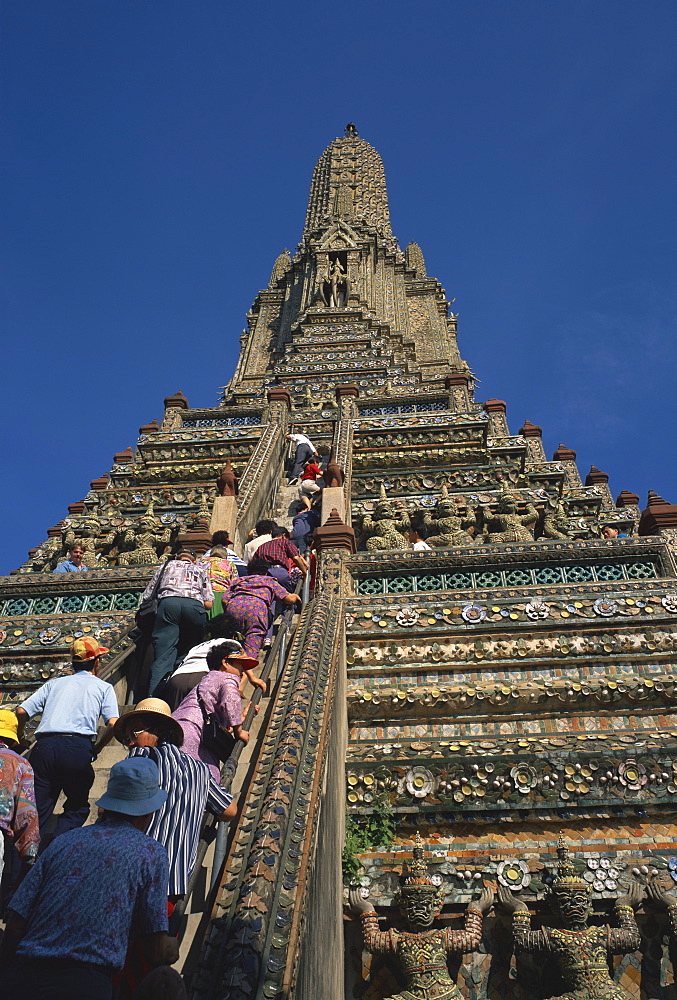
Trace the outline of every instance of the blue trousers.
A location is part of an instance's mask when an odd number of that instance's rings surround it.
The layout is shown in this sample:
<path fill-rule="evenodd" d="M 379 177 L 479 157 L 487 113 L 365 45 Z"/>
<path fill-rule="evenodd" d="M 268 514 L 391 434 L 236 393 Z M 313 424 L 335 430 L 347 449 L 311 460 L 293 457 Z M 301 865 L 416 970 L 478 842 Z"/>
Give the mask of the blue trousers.
<path fill-rule="evenodd" d="M 302 474 L 304 462 L 313 457 L 314 453 L 311 447 L 305 443 L 301 443 L 296 446 L 293 465 L 289 477 L 290 481 L 297 478 Z"/>
<path fill-rule="evenodd" d="M 206 609 L 200 601 L 191 598 L 173 597 L 164 597 L 159 602 L 152 637 L 154 660 L 151 669 L 149 689 L 150 696 L 155 696 L 155 692 L 162 679 L 172 673 L 179 659 L 185 655 L 189 649 L 203 641 L 207 619 Z"/>
<path fill-rule="evenodd" d="M 41 835 L 44 836 L 44 830 L 54 811 L 59 794 L 63 791 L 66 797 L 62 813 L 57 820 L 54 837 L 73 829 L 83 826 L 89 814 L 89 793 L 94 780 L 92 741 L 89 737 L 76 735 L 39 736 L 30 754 L 30 763 L 34 770 L 35 792 Z"/>
<path fill-rule="evenodd" d="M 31 960 L 26 958 L 16 957 L 3 973 L 3 990 L 7 990 L 6 996 L 25 996 L 35 1000 L 74 1000 L 78 998 L 89 1000 L 109 1000 L 112 996 L 112 974 L 104 968 L 89 963 L 73 962 L 66 960 Z"/>

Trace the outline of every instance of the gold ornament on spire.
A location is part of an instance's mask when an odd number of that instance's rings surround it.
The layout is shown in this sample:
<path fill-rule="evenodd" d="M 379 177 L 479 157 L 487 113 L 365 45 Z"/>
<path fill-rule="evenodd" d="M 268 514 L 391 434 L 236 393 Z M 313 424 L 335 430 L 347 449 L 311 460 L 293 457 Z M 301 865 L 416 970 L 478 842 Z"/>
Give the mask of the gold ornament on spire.
<path fill-rule="evenodd" d="M 579 891 L 584 890 L 588 892 L 590 888 L 589 884 L 576 874 L 576 869 L 563 835 L 560 833 L 557 848 L 558 861 L 557 866 L 557 877 L 551 885 L 551 891 L 555 892 L 570 891 Z"/>

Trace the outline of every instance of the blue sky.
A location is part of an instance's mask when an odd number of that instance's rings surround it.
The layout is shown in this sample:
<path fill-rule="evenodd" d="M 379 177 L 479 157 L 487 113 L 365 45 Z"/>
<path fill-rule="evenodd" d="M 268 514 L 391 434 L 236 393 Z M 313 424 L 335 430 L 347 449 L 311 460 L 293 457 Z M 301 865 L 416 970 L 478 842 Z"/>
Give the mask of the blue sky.
<path fill-rule="evenodd" d="M 461 352 L 481 379 L 480 396 L 505 398 L 513 432 L 527 418 L 543 426 L 548 455 L 562 442 L 576 450 L 584 476 L 592 462 L 610 474 L 611 490 L 656 491 L 677 503 L 673 406 L 676 373 L 675 122 L 677 6 L 672 2 L 547 2 L 358 2 L 242 5 L 212 0 L 6 0 L 0 12 L 2 149 L 2 293 L 4 444 L 2 573 L 15 568 L 111 463 L 113 453 L 135 442 L 139 425 L 163 414 L 162 398 L 181 388 L 192 405 L 211 406 L 233 370 L 244 316 L 282 247 L 293 249 L 301 235 L 312 165 L 349 119 L 384 157 L 393 227 L 402 247 L 413 238 L 422 246 L 428 269 L 457 301 Z"/>

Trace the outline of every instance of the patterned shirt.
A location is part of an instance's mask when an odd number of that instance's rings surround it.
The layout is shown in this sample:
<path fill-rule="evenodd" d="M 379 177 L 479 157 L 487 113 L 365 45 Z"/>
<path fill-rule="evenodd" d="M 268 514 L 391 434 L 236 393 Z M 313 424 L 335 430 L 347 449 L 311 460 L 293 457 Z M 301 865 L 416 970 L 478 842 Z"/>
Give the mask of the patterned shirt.
<path fill-rule="evenodd" d="M 178 721 L 195 723 L 202 731 L 203 717 L 198 697 L 201 701 L 207 714 L 214 714 L 220 726 L 228 728 L 242 724 L 242 701 L 239 691 L 239 679 L 236 675 L 220 670 L 209 670 L 205 676 L 186 696 L 171 716 Z"/>
<path fill-rule="evenodd" d="M 257 574 L 240 578 L 234 584 L 231 589 L 228 600 L 239 598 L 257 598 L 264 602 L 267 609 L 271 609 L 276 598 L 281 601 L 288 596 L 288 591 L 274 578 Z"/>
<path fill-rule="evenodd" d="M 157 763 L 159 774 L 159 786 L 168 792 L 168 797 L 164 805 L 155 812 L 146 830 L 147 834 L 166 848 L 169 861 L 169 895 L 184 895 L 195 864 L 203 815 L 206 809 L 218 816 L 228 807 L 233 797 L 230 793 L 221 788 L 212 777 L 207 765 L 190 757 L 173 744 L 161 742 L 157 747 L 131 748 L 129 756 L 148 756 Z"/>
<path fill-rule="evenodd" d="M 212 556 L 201 561 L 200 565 L 204 565 L 214 592 L 224 592 L 229 589 L 231 582 L 238 578 L 238 573 L 236 567 L 229 558 L 223 558 Z"/>
<path fill-rule="evenodd" d="M 280 536 L 264 543 L 257 551 L 257 557 L 266 559 L 269 563 L 279 565 L 290 571 L 295 567 L 294 558 L 298 558 L 299 552 L 297 546 L 289 539 L 283 536 Z"/>
<path fill-rule="evenodd" d="M 151 597 L 155 583 L 162 572 L 162 578 L 157 596 L 158 600 L 167 597 L 178 597 L 195 599 L 203 603 L 213 601 L 213 590 L 204 565 L 180 559 L 158 566 L 143 595 L 144 600 Z"/>
<path fill-rule="evenodd" d="M 150 837 L 135 828 L 127 821 L 105 817 L 93 825 L 71 830 L 52 841 L 23 881 L 12 899 L 10 908 L 28 921 L 28 928 L 17 949 L 17 956 L 29 959 L 66 959 L 94 964 L 112 972 L 123 968 L 131 931 L 141 935 L 167 931 L 167 886 L 168 872 L 166 851 Z"/>
<path fill-rule="evenodd" d="M 34 777 L 32 767 L 25 758 L 0 742 L 0 829 L 14 845 L 23 859 L 37 856 L 40 840 L 37 809 L 35 804 Z"/>

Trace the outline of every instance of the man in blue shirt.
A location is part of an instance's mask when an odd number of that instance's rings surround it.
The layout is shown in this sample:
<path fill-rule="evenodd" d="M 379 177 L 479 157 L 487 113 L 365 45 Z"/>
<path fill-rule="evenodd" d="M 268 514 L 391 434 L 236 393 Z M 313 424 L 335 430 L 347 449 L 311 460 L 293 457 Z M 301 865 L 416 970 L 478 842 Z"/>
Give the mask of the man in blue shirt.
<path fill-rule="evenodd" d="M 36 732 L 36 746 L 32 749 L 30 760 L 35 776 L 35 791 L 41 834 L 44 843 L 45 828 L 54 810 L 59 794 L 63 791 L 66 797 L 63 813 L 58 817 L 54 837 L 85 824 L 89 811 L 88 795 L 94 780 L 93 760 L 100 750 L 111 740 L 119 712 L 117 701 L 112 685 L 99 679 L 96 675 L 101 655 L 109 651 L 89 636 L 76 640 L 71 648 L 73 674 L 51 679 L 16 709 L 19 725 L 19 739 L 29 718 L 42 712 L 42 718 Z M 103 718 L 106 728 L 100 739 L 95 743 L 99 717 Z"/>
<path fill-rule="evenodd" d="M 112 766 L 107 791 L 96 804 L 106 811 L 95 825 L 75 830 L 51 843 L 24 880 L 12 900 L 2 946 L 3 986 L 5 996 L 23 996 L 36 1000 L 111 1000 L 113 975 L 123 968 L 131 932 L 141 938 L 146 956 L 153 965 L 173 964 L 178 958 L 178 941 L 168 936 L 167 898 L 168 868 L 166 849 L 142 832 L 156 810 L 164 804 L 168 794 L 158 787 L 158 767 L 149 759 L 126 759 Z"/>
<path fill-rule="evenodd" d="M 57 565 L 53 572 L 56 573 L 64 573 L 83 572 L 88 571 L 88 567 L 83 563 L 84 549 L 80 543 L 74 543 L 69 550 L 69 558 L 63 561 Z"/>

